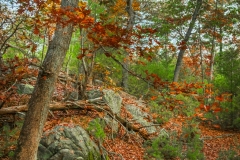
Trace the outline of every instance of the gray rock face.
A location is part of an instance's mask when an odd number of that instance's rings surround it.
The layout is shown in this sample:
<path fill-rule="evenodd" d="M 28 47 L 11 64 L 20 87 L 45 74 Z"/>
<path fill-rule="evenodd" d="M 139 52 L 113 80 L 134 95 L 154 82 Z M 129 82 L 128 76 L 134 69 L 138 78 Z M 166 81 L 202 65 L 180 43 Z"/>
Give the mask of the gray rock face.
<path fill-rule="evenodd" d="M 98 98 L 103 96 L 103 93 L 99 90 L 89 90 L 91 91 L 87 91 L 86 96 L 87 94 L 87 99 L 93 99 Z"/>
<path fill-rule="evenodd" d="M 122 99 L 120 95 L 112 90 L 103 90 L 104 96 L 103 95 L 104 100 L 108 105 L 111 109 L 114 114 L 116 114 L 120 113 L 121 108 L 122 104 Z"/>
<path fill-rule="evenodd" d="M 69 100 L 74 100 L 74 101 L 78 100 L 78 92 L 74 92 L 76 91 L 72 92 L 71 92 L 69 96 Z"/>
<path fill-rule="evenodd" d="M 32 94 L 32 93 L 34 89 L 35 88 L 31 85 L 27 84 L 19 84 L 15 85 L 17 86 L 17 92 L 20 94 Z"/>
<path fill-rule="evenodd" d="M 134 102 L 138 105 L 133 105 L 129 104 L 125 105 L 124 106 L 128 112 L 130 112 L 133 117 L 133 122 L 135 122 L 141 124 L 143 126 L 150 126 L 152 127 L 146 127 L 146 130 L 148 133 L 149 134 L 155 133 L 157 131 L 155 126 L 151 126 L 152 125 L 154 124 L 152 122 L 148 122 L 146 119 L 152 116 L 147 113 L 142 111 L 141 108 L 146 107 L 145 105 L 137 101 Z"/>
<path fill-rule="evenodd" d="M 112 90 L 103 90 L 104 95 L 103 98 L 104 100 L 110 108 L 113 113 L 119 115 L 122 105 L 122 99 L 120 95 Z M 118 122 L 115 120 L 107 116 L 104 117 L 104 118 L 106 122 L 110 125 L 113 131 L 117 133 L 118 131 Z"/>
<path fill-rule="evenodd" d="M 72 127 L 60 126 L 56 126 L 50 131 L 48 131 L 44 133 L 39 145 L 38 152 L 38 160 L 83 160 L 87 159 L 90 154 L 94 156 L 94 159 L 97 159 L 99 154 L 99 150 L 97 146 L 90 138 L 88 134 L 84 129 L 79 126 Z"/>

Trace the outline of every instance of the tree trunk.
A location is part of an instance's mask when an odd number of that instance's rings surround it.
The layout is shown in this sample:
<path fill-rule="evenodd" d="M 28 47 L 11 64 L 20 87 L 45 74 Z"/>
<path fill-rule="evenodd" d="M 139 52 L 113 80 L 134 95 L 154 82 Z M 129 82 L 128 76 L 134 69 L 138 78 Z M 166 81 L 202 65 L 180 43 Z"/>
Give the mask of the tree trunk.
<path fill-rule="evenodd" d="M 121 84 L 125 91 L 129 90 L 128 89 L 128 78 L 129 74 L 127 70 L 125 69 L 124 68 L 129 68 L 129 56 L 127 52 L 125 50 L 125 57 L 123 63 L 124 67 L 122 68 L 122 80 Z M 133 27 L 135 20 L 135 15 L 134 11 L 132 7 L 132 0 L 126 0 L 127 6 L 126 5 L 126 10 L 129 16 L 128 24 L 127 29 L 129 31 L 131 31 Z"/>
<path fill-rule="evenodd" d="M 214 36 L 213 34 L 212 41 L 211 55 L 210 66 L 210 83 L 211 83 L 213 79 L 214 69 L 215 52 L 215 39 L 216 39 L 215 35 Z M 218 7 L 218 1 L 216 1 L 215 6 L 215 13 L 217 13 Z M 216 25 L 214 25 L 213 28 L 213 33 L 215 34 L 216 30 Z M 221 47 L 220 45 L 220 49 L 221 51 Z M 221 43 L 220 44 L 221 46 Z"/>
<path fill-rule="evenodd" d="M 212 82 L 213 78 L 214 66 L 215 52 L 215 38 L 213 35 L 212 39 L 213 37 L 212 42 L 211 54 L 210 67 L 210 80 L 209 78 L 210 84 Z M 216 31 L 216 27 L 214 26 L 213 32 L 215 33 Z"/>
<path fill-rule="evenodd" d="M 66 25 L 65 27 L 58 23 L 53 40 L 49 44 L 48 50 L 40 71 L 38 77 L 36 85 L 28 104 L 28 110 L 20 135 L 15 156 L 15 160 L 37 160 L 37 153 L 39 142 L 41 138 L 42 132 L 48 113 L 49 105 L 53 94 L 54 88 L 59 72 L 61 68 L 67 51 L 70 43 L 73 30 L 73 25 L 71 24 Z M 69 7 L 77 7 L 78 3 L 78 0 L 61 0 L 61 8 Z"/>
<path fill-rule="evenodd" d="M 184 40 L 181 42 L 185 43 L 182 45 L 187 45 L 186 44 L 188 41 L 191 34 L 192 30 L 194 26 L 198 15 L 201 8 L 202 2 L 202 0 L 197 0 L 197 4 L 195 10 L 193 14 L 192 19 L 189 25 L 189 27 L 185 36 Z M 184 46 L 182 46 L 180 49 L 178 56 L 178 57 L 174 73 L 174 77 L 173 81 L 176 82 L 178 81 L 179 76 L 181 68 L 183 56 L 186 49 L 186 47 Z"/>
<path fill-rule="evenodd" d="M 203 84 L 204 81 L 204 70 L 203 59 L 202 46 L 201 33 L 201 29 L 200 22 L 199 20 L 198 31 L 198 37 L 199 35 L 198 39 L 199 43 L 199 48 L 200 60 L 201 74 L 201 80 Z"/>

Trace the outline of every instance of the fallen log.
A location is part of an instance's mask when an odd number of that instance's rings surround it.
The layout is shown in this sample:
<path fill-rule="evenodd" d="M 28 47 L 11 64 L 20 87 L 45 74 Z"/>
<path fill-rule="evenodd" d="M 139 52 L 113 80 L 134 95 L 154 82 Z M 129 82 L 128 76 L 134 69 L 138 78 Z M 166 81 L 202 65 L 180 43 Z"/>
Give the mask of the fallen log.
<path fill-rule="evenodd" d="M 138 127 L 131 123 L 130 123 L 125 119 L 124 119 L 113 113 L 109 107 L 105 105 L 106 106 L 100 105 L 102 106 L 98 106 L 94 104 L 88 103 L 86 101 L 80 100 L 78 101 L 73 102 L 71 101 L 67 101 L 63 103 L 60 103 L 56 102 L 52 104 L 50 104 L 49 109 L 49 110 L 53 111 L 60 110 L 74 109 L 89 110 L 95 110 L 101 112 L 107 112 L 107 114 L 113 118 L 114 118 L 125 127 L 129 130 L 132 130 L 139 133 L 145 140 L 149 139 L 149 136 L 151 135 L 147 135 L 145 131 L 144 133 L 144 130 L 141 130 L 142 128 L 138 126 Z M 20 112 L 26 112 L 28 109 L 27 105 L 23 105 L 19 106 L 14 106 L 0 109 L 0 115 L 9 114 L 14 114 Z"/>
<path fill-rule="evenodd" d="M 81 108 L 84 109 L 84 106 L 87 105 L 85 101 L 78 101 L 75 103 L 79 105 L 77 106 L 66 102 L 64 103 L 56 103 L 58 102 L 50 104 L 49 109 L 49 110 L 53 111 L 57 110 L 74 109 L 80 108 L 82 107 L 78 107 L 81 106 L 83 107 Z M 18 106 L 14 106 L 5 108 L 1 108 L 0 111 L 0 115 L 8 114 L 12 114 L 20 112 L 26 112 L 28 109 L 27 105 L 22 105 Z"/>

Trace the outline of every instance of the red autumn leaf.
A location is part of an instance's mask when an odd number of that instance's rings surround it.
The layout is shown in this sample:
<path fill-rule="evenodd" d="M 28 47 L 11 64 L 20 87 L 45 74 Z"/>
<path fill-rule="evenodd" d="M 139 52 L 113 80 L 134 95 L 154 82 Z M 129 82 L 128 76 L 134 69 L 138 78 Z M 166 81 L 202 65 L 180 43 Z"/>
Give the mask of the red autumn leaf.
<path fill-rule="evenodd" d="M 39 30 L 36 26 L 35 26 L 33 33 L 37 35 L 37 33 L 38 35 L 40 31 Z"/>
<path fill-rule="evenodd" d="M 219 103 L 218 102 L 214 102 L 212 105 L 212 109 L 214 109 L 218 107 L 219 105 Z"/>
<path fill-rule="evenodd" d="M 178 49 L 182 50 L 186 50 L 187 48 L 186 43 L 187 42 L 183 40 L 183 41 L 180 42 Z"/>
<path fill-rule="evenodd" d="M 0 99 L 3 100 L 7 97 L 4 95 L 0 95 Z"/>
<path fill-rule="evenodd" d="M 103 53 L 108 57 L 112 56 L 111 55 L 111 54 L 107 52 Z"/>
<path fill-rule="evenodd" d="M 217 96 L 215 99 L 221 102 L 222 101 L 225 99 L 221 96 Z"/>
<path fill-rule="evenodd" d="M 212 111 L 216 112 L 220 112 L 222 109 L 218 107 L 219 108 L 216 108 Z"/>
<path fill-rule="evenodd" d="M 204 105 L 204 109 L 205 111 L 209 111 L 210 110 L 210 106 L 206 105 Z"/>
<path fill-rule="evenodd" d="M 80 60 L 85 56 L 84 54 L 80 54 L 76 57 Z"/>
<path fill-rule="evenodd" d="M 196 113 L 201 111 L 201 109 L 202 108 L 198 107 L 194 109 Z"/>
<path fill-rule="evenodd" d="M 148 56 L 147 59 L 148 61 L 152 61 L 152 57 L 150 56 Z"/>
<path fill-rule="evenodd" d="M 6 79 L 4 79 L 0 81 L 0 84 L 5 85 L 7 83 Z"/>

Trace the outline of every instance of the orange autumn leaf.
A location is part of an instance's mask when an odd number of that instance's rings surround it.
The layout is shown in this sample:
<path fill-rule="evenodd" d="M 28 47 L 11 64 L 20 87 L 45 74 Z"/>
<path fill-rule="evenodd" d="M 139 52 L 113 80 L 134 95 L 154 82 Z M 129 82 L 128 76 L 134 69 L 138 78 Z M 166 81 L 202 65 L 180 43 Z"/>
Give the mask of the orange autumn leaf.
<path fill-rule="evenodd" d="M 155 119 L 159 116 L 155 113 L 153 113 L 152 116 L 153 119 Z"/>
<path fill-rule="evenodd" d="M 200 104 L 199 107 L 200 109 L 204 109 L 204 104 Z"/>
<path fill-rule="evenodd" d="M 20 66 L 16 68 L 15 71 L 16 74 L 23 73 L 26 69 L 24 66 Z"/>
<path fill-rule="evenodd" d="M 104 118 L 105 115 L 104 112 L 99 112 L 98 115 L 100 118 Z"/>
<path fill-rule="evenodd" d="M 157 98 L 157 96 L 153 96 L 152 95 L 151 100 L 156 100 Z"/>
<path fill-rule="evenodd" d="M 219 125 L 215 125 L 217 124 L 213 125 L 214 128 L 219 129 L 222 127 Z"/>
<path fill-rule="evenodd" d="M 91 53 L 86 54 L 86 57 L 90 57 L 89 58 L 93 57 L 93 54 Z"/>

